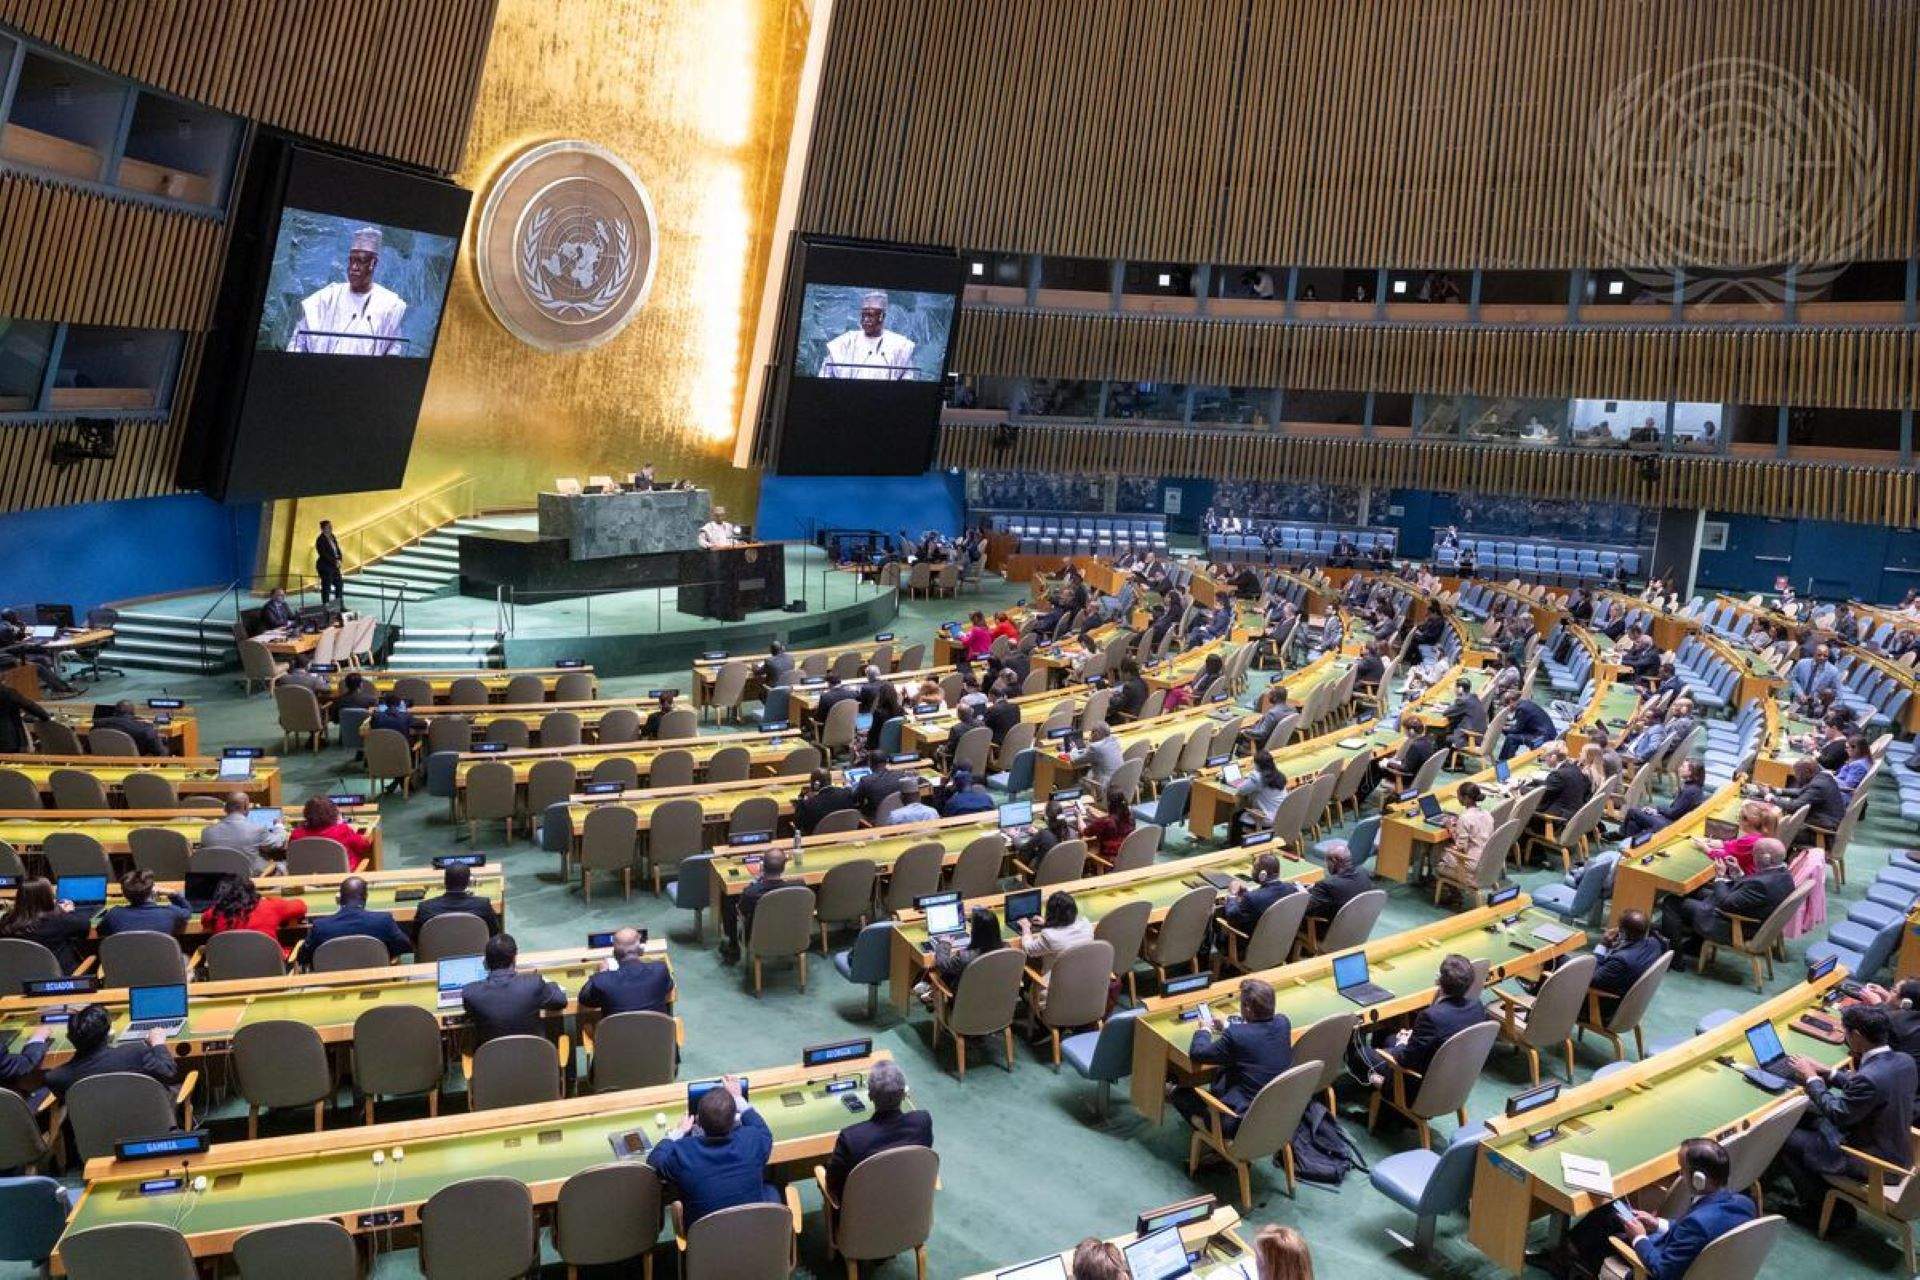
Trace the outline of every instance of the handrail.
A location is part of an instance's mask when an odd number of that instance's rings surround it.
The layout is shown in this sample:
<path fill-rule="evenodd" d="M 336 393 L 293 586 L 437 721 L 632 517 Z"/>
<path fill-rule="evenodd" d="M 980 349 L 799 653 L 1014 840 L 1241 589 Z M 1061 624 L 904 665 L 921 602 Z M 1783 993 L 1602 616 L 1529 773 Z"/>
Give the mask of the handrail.
<path fill-rule="evenodd" d="M 296 608 L 306 606 L 310 592 L 319 581 L 317 577 L 301 574 L 276 573 L 235 578 L 228 583 L 196 620 L 195 643 L 197 663 L 202 674 L 213 674 L 216 670 L 206 637 L 206 622 L 232 597 L 237 620 L 243 604 L 243 596 L 256 593 L 263 585 L 270 590 L 276 587 L 287 590 L 296 597 Z M 369 585 L 377 590 L 375 614 L 379 623 L 390 628 L 405 629 L 406 582 L 395 579 L 385 579 L 375 576 L 357 575 L 354 584 L 357 590 Z"/>
<path fill-rule="evenodd" d="M 474 489 L 477 482 L 474 476 L 461 473 L 442 481 L 423 492 L 391 508 L 335 532 L 343 550 L 342 572 L 352 572 L 415 542 L 449 522 L 474 514 Z"/>

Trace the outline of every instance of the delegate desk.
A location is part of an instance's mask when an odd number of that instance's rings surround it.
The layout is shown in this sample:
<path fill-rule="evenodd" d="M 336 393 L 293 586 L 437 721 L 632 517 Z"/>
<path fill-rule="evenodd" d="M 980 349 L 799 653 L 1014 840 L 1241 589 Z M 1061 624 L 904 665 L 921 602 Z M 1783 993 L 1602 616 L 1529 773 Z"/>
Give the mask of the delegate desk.
<path fill-rule="evenodd" d="M 789 844 L 777 846 L 789 855 L 782 882 L 818 886 L 832 868 L 857 859 L 872 860 L 881 878 L 888 877 L 899 857 L 908 849 L 930 841 L 943 847 L 943 868 L 952 869 L 962 851 L 980 839 L 990 837 L 1005 844 L 997 825 L 997 814 L 990 812 L 907 824 L 804 837 L 798 850 Z M 723 844 L 715 849 L 709 866 L 714 902 L 740 895 L 755 877 L 760 859 L 770 846 Z"/>
<path fill-rule="evenodd" d="M 1235 731 L 1251 717 L 1245 709 L 1232 702 L 1195 704 L 1154 718 L 1129 721 L 1112 727 L 1112 736 L 1123 752 L 1140 742 L 1158 744 L 1171 735 L 1190 737 L 1197 730 L 1204 729 L 1217 736 L 1224 729 Z M 1057 790 L 1079 785 L 1083 766 L 1075 764 L 1069 756 L 1053 749 L 1057 744 L 1036 743 L 1032 799 L 1039 805 Z"/>
<path fill-rule="evenodd" d="M 1018 708 L 1022 722 L 1044 728 L 1051 721 L 1057 726 L 1075 722 L 1083 708 L 1088 689 L 1082 686 L 1059 688 L 1015 696 L 1008 701 Z M 954 709 L 945 708 L 920 715 L 909 708 L 902 726 L 901 749 L 929 756 L 936 747 L 943 745 L 958 716 Z"/>
<path fill-rule="evenodd" d="M 570 746 L 467 753 L 441 752 L 429 757 L 427 787 L 429 794 L 454 797 L 457 803 L 464 798 L 467 776 L 475 765 L 490 761 L 507 763 L 513 770 L 517 787 L 524 790 L 534 765 L 547 760 L 564 760 L 573 764 L 578 783 L 589 782 L 596 766 L 608 760 L 623 759 L 633 761 L 643 782 L 650 773 L 654 760 L 666 751 L 683 750 L 692 755 L 697 773 L 721 750 L 732 747 L 744 748 L 750 756 L 749 774 L 764 777 L 791 771 L 783 767 L 797 749 L 818 753 L 795 732 L 715 735 L 683 739 L 642 741 L 624 744 Z"/>
<path fill-rule="evenodd" d="M 1224 637 L 1217 637 L 1203 644 L 1142 668 L 1142 676 L 1149 690 L 1166 689 L 1189 682 L 1201 673 L 1209 656 L 1218 655 L 1224 661 L 1231 655 L 1227 648 L 1228 640 Z"/>
<path fill-rule="evenodd" d="M 79 832 L 97 840 L 112 860 L 131 859 L 130 834 L 136 829 L 155 828 L 177 831 L 197 848 L 202 830 L 223 815 L 215 809 L 189 809 L 27 810 L 0 810 L 0 842 L 11 846 L 33 869 L 32 860 L 40 859 L 47 836 L 59 832 Z M 369 806 L 366 812 L 351 808 L 342 813 L 343 820 L 372 843 L 367 861 L 362 870 L 379 870 L 382 860 L 381 819 Z"/>
<path fill-rule="evenodd" d="M 1305 740 L 1300 740 L 1273 752 L 1274 762 L 1292 786 L 1303 785 L 1306 780 L 1331 767 L 1342 766 L 1357 753 L 1366 753 L 1377 759 L 1393 751 L 1402 738 L 1394 720 L 1371 720 Z M 1204 768 L 1193 776 L 1187 820 L 1192 839 L 1212 840 L 1215 826 L 1231 815 L 1238 805 L 1237 789 L 1221 780 L 1225 766 Z M 1252 767 L 1241 760 L 1239 768 L 1250 775 Z"/>
<path fill-rule="evenodd" d="M 789 686 L 789 706 L 787 720 L 791 723 L 815 720 L 815 710 L 820 699 L 829 687 L 824 676 L 796 681 Z M 882 682 L 893 686 L 900 695 L 903 706 L 911 706 L 913 693 L 923 681 L 931 680 L 937 684 L 941 677 L 951 673 L 937 668 L 919 668 L 910 670 L 889 672 L 882 675 Z M 843 687 L 865 688 L 865 679 L 843 680 Z M 860 715 L 869 715 L 864 707 Z"/>
<path fill-rule="evenodd" d="M 412 710 L 418 739 L 426 740 L 431 722 L 438 717 L 463 716 L 469 721 L 472 729 L 470 741 L 475 744 L 487 740 L 487 731 L 495 722 L 518 719 L 527 723 L 530 743 L 539 745 L 542 719 L 549 714 L 569 712 L 580 718 L 583 742 L 597 742 L 598 721 L 608 712 L 620 709 L 631 710 L 643 720 L 659 708 L 659 698 L 652 696 L 530 703 L 491 703 L 475 706 L 439 704 Z M 362 745 L 365 724 L 372 714 L 372 708 L 349 707 L 340 711 L 341 746 L 356 750 Z"/>
<path fill-rule="evenodd" d="M 936 629 L 932 643 L 932 662 L 937 667 L 951 668 L 958 662 L 964 651 L 962 639 L 968 622 L 949 622 Z M 1022 601 L 1020 605 L 1011 608 L 993 611 L 988 614 L 989 621 L 1003 613 L 1024 634 L 1038 613 Z"/>
<path fill-rule="evenodd" d="M 670 801 L 690 799 L 700 802 L 703 828 L 727 825 L 735 808 L 746 800 L 766 796 L 776 802 L 780 819 L 791 816 L 794 801 L 809 784 L 808 773 L 717 784 L 710 783 L 668 788 L 633 789 L 606 795 L 575 795 L 551 806 L 541 815 L 543 848 L 563 855 L 563 874 L 580 860 L 588 814 L 597 807 L 618 806 L 636 813 L 636 841 L 646 838 L 657 810 Z M 836 783 L 844 780 L 844 774 L 836 773 Z"/>
<path fill-rule="evenodd" d="M 1253 1277 L 1253 1255 L 1235 1229 L 1240 1223 L 1240 1216 L 1232 1206 L 1218 1205 L 1205 1217 L 1181 1224 L 1180 1235 L 1192 1269 L 1187 1274 L 1202 1280 Z M 1010 1272 L 1046 1264 L 1047 1256 L 972 1275 L 966 1280 L 993 1280 Z M 1077 1245 L 1050 1256 L 1058 1260 L 1061 1266 L 1060 1275 L 1069 1275 Z M 1122 1248 L 1138 1238 L 1135 1232 L 1109 1238 L 1109 1243 Z"/>
<path fill-rule="evenodd" d="M 121 779 L 134 772 L 152 773 L 168 778 L 179 796 L 206 795 L 221 797 L 234 792 L 244 793 L 257 805 L 280 806 L 281 778 L 276 758 L 256 758 L 249 778 L 226 780 L 219 778 L 220 759 L 211 757 L 110 757 L 86 755 L 0 755 L 0 769 L 22 773 L 36 786 L 48 807 L 54 804 L 50 777 L 55 770 L 72 769 L 98 777 L 110 798 L 119 794 Z"/>
<path fill-rule="evenodd" d="M 567 1177 L 609 1161 L 609 1138 L 640 1128 L 655 1143 L 687 1112 L 687 1086 L 679 1083 L 428 1119 L 220 1145 L 194 1162 L 194 1172 L 208 1177 L 207 1191 L 143 1196 L 138 1184 L 168 1172 L 168 1161 L 96 1159 L 86 1166 L 86 1189 L 68 1222 L 68 1233 L 117 1223 L 155 1223 L 182 1231 L 195 1257 L 225 1257 L 238 1236 L 258 1227 L 318 1217 L 331 1218 L 356 1234 L 413 1230 L 425 1200 L 455 1182 L 483 1176 L 510 1177 L 527 1185 L 536 1206 L 552 1205 Z M 741 1071 L 775 1140 L 769 1164 L 783 1173 L 801 1174 L 830 1155 L 840 1130 L 864 1117 L 848 1111 L 830 1084 L 850 1082 L 861 1095 L 873 1063 L 891 1056 L 882 1051 L 867 1057 L 815 1068 L 784 1066 Z M 372 1153 L 403 1145 L 404 1160 L 372 1164 Z"/>
<path fill-rule="evenodd" d="M 361 673 L 378 694 L 390 691 L 400 679 L 424 680 L 432 692 L 435 705 L 448 702 L 454 681 L 465 679 L 479 680 L 487 689 L 490 699 L 504 699 L 511 683 L 519 677 L 534 676 L 539 678 L 546 698 L 553 699 L 558 681 L 569 676 L 583 676 L 594 683 L 597 696 L 597 680 L 592 666 L 468 669 L 385 669 Z M 328 699 L 338 695 L 339 682 L 330 689 Z"/>
<path fill-rule="evenodd" d="M 1221 1012 L 1237 1012 L 1238 988 L 1245 976 L 1266 979 L 1275 989 L 1277 1013 L 1287 1016 L 1296 1040 L 1315 1024 L 1335 1015 L 1357 1013 L 1363 1026 L 1418 1012 L 1434 1000 L 1439 961 L 1448 954 L 1459 954 L 1486 970 L 1485 985 L 1540 974 L 1555 958 L 1578 951 L 1587 941 L 1582 931 L 1561 926 L 1552 912 L 1534 909 L 1524 893 L 1510 902 L 1461 912 L 1412 930 L 1378 938 L 1339 954 L 1365 951 L 1372 981 L 1392 993 L 1392 999 L 1368 1007 L 1357 1006 L 1339 993 L 1332 981 L 1332 955 L 1315 956 L 1252 975 L 1235 975 L 1191 994 L 1148 999 L 1135 1023 L 1130 1090 L 1134 1107 L 1151 1121 L 1159 1121 L 1166 1103 L 1164 1086 L 1170 1076 L 1183 1084 L 1205 1077 L 1212 1069 L 1195 1064 L 1188 1054 L 1197 1020 L 1184 1016 L 1204 1002 Z"/>
<path fill-rule="evenodd" d="M 796 673 L 817 669 L 817 678 L 823 678 L 832 664 L 844 655 L 857 655 L 859 667 L 878 666 L 889 672 L 898 669 L 900 653 L 896 652 L 892 633 L 883 633 L 884 638 L 808 649 L 787 649 L 787 656 L 792 659 Z M 697 708 L 712 704 L 715 683 L 722 669 L 732 663 L 747 663 L 750 669 L 743 696 L 745 700 L 762 700 L 768 688 L 758 673 L 768 654 L 734 655 L 719 653 L 711 656 L 702 654 L 691 666 L 692 704 Z"/>
<path fill-rule="evenodd" d="M 1800 984 L 1699 1036 L 1602 1079 L 1561 1091 L 1555 1103 L 1517 1116 L 1488 1118 L 1491 1134 L 1480 1143 L 1469 1208 L 1468 1239 L 1494 1262 L 1517 1276 L 1523 1271 L 1529 1224 L 1549 1214 L 1576 1219 L 1602 1206 L 1609 1197 L 1567 1184 L 1561 1157 L 1572 1155 L 1606 1162 L 1616 1196 L 1631 1197 L 1665 1182 L 1679 1172 L 1678 1147 L 1691 1136 L 1711 1136 L 1721 1140 L 1746 1130 L 1799 1093 L 1771 1094 L 1745 1081 L 1741 1071 L 1754 1062 L 1744 1032 L 1763 1021 L 1775 1023 L 1785 1050 L 1832 1065 L 1845 1056 L 1845 1050 L 1797 1031 L 1789 1025 L 1802 1014 L 1823 1007 L 1825 993 L 1845 975 L 1838 969 L 1816 982 Z M 1553 1134 L 1535 1145 L 1534 1135 Z M 1716 1060 L 1729 1055 L 1732 1067 Z"/>
<path fill-rule="evenodd" d="M 155 712 L 150 710 L 146 716 L 165 743 L 170 757 L 194 757 L 199 752 L 199 735 L 197 719 L 191 709 L 183 709 Z M 93 705 L 68 702 L 44 706 L 55 721 L 72 728 L 84 745 L 90 745 L 89 732 L 93 722 Z M 163 724 L 159 716 L 168 717 Z"/>
<path fill-rule="evenodd" d="M 1650 602 L 1631 595 L 1611 590 L 1597 590 L 1593 592 L 1596 600 L 1607 599 L 1623 616 L 1644 610 L 1648 615 L 1646 629 L 1658 649 L 1665 653 L 1672 653 L 1689 634 L 1704 630 L 1696 619 L 1680 613 L 1660 608 Z"/>
<path fill-rule="evenodd" d="M 282 976 L 191 984 L 186 1024 L 167 1044 L 179 1059 L 202 1059 L 227 1053 L 236 1030 L 249 1023 L 288 1019 L 310 1025 L 328 1045 L 352 1043 L 355 1020 L 370 1008 L 410 1004 L 434 1014 L 447 1030 L 462 1027 L 466 1022 L 463 1007 L 440 1008 L 436 979 L 437 965 L 432 962 L 322 973 L 292 972 Z M 126 989 L 107 989 L 86 996 L 18 997 L 0 999 L 0 1033 L 15 1032 L 24 1038 L 40 1024 L 41 1009 L 64 1009 L 76 1003 L 99 1003 L 109 1008 L 117 1035 L 128 1021 Z M 565 1014 L 577 1011 L 572 998 L 612 951 L 575 948 L 522 954 L 518 968 L 556 982 L 571 998 Z M 42 1067 L 59 1066 L 73 1055 L 63 1027 L 53 1027 Z M 670 966 L 663 943 L 656 943 L 650 958 Z"/>
<path fill-rule="evenodd" d="M 1718 871 L 1718 862 L 1696 843 L 1710 818 L 1735 824 L 1742 804 L 1742 780 L 1737 777 L 1710 795 L 1692 812 L 1658 832 L 1647 844 L 1625 852 L 1616 866 L 1608 921 L 1615 926 L 1627 910 L 1640 910 L 1652 921 L 1663 894 L 1686 895 L 1713 881 Z"/>
<path fill-rule="evenodd" d="M 1451 841 L 1451 832 L 1441 822 L 1424 820 L 1416 802 L 1399 803 L 1389 800 L 1379 829 L 1374 870 L 1375 876 L 1405 882 L 1416 865 L 1426 866 L 1440 846 Z M 1478 783 L 1486 794 L 1482 804 L 1490 808 L 1527 783 L 1540 781 L 1547 771 L 1540 759 L 1545 747 L 1518 754 L 1508 761 L 1510 774 L 1504 795 L 1491 768 L 1434 789 L 1431 793 L 1440 804 L 1443 817 L 1460 813 L 1459 787 L 1468 780 Z"/>
<path fill-rule="evenodd" d="M 1911 979 L 1920 978 L 1920 900 L 1909 908 L 1895 962 L 1895 983 Z"/>
<path fill-rule="evenodd" d="M 1770 700 L 1777 697 L 1786 684 L 1787 676 L 1766 655 L 1743 644 L 1733 644 L 1718 636 L 1703 631 L 1701 638 L 1703 645 L 1725 661 L 1738 672 L 1738 681 L 1729 699 L 1730 704 L 1737 707 L 1751 700 Z"/>
<path fill-rule="evenodd" d="M 1214 888 L 1222 898 L 1227 891 L 1202 878 L 1202 872 L 1233 876 L 1236 883 L 1251 883 L 1251 867 L 1259 854 L 1273 851 L 1271 846 L 1251 850 L 1239 848 L 1157 863 L 1136 870 L 1097 876 L 1048 886 L 1042 893 L 1043 900 L 1059 890 L 1074 896 L 1080 917 L 1095 925 L 1108 913 L 1133 901 L 1150 903 L 1150 928 L 1163 921 L 1172 904 L 1196 888 Z M 890 960 L 890 995 L 896 1007 L 905 1013 L 911 1005 L 913 987 L 933 964 L 924 919 L 919 911 L 905 911 L 896 916 Z M 1324 878 L 1324 869 L 1296 854 L 1279 851 L 1282 879 L 1307 886 Z M 983 906 L 998 913 L 1004 908 L 1004 893 L 968 899 L 962 907 Z M 1017 934 L 1010 941 L 1017 946 Z"/>

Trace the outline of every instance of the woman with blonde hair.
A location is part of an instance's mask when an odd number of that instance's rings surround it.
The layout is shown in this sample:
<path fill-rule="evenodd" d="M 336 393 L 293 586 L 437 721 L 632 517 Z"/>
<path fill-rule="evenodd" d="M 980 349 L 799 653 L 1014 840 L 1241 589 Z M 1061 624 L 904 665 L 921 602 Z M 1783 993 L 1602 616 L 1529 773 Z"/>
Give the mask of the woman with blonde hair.
<path fill-rule="evenodd" d="M 1606 766 L 1604 749 L 1599 743 L 1589 742 L 1581 750 L 1578 766 L 1589 781 L 1593 792 L 1597 792 L 1607 785 L 1609 774 Z"/>
<path fill-rule="evenodd" d="M 1268 1225 L 1260 1230 L 1253 1243 L 1258 1280 L 1313 1280 L 1314 1272 L 1310 1250 L 1304 1237 L 1290 1226 Z"/>

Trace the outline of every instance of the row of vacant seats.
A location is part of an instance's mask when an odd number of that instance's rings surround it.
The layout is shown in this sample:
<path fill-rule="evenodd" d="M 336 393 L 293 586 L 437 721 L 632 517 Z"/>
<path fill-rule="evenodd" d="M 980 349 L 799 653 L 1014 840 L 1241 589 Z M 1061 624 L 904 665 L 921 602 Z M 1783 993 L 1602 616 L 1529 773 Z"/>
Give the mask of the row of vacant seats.
<path fill-rule="evenodd" d="M 1887 773 L 1895 782 L 1899 795 L 1900 813 L 1903 819 L 1920 823 L 1920 771 L 1908 766 L 1920 740 L 1890 743 L 1886 753 Z"/>
<path fill-rule="evenodd" d="M 111 809 L 108 787 L 116 784 L 129 809 L 154 809 L 205 806 L 218 809 L 218 798 L 198 796 L 183 800 L 170 777 L 147 769 L 130 771 L 115 782 L 105 770 L 76 768 L 56 768 L 49 773 L 48 787 L 55 809 Z M 14 769 L 0 769 L 0 810 L 46 808 L 40 786 L 25 773 Z"/>
<path fill-rule="evenodd" d="M 239 849 L 199 845 L 178 829 L 167 827 L 135 827 L 126 831 L 128 854 L 134 867 L 152 872 L 156 880 L 177 882 L 190 872 L 251 874 L 251 860 Z M 56 881 L 72 876 L 117 876 L 112 857 L 98 839 L 84 830 L 49 832 L 38 849 L 22 854 L 0 839 L 0 875 L 47 874 Z M 340 842 L 326 837 L 303 837 L 289 842 L 284 863 L 289 874 L 345 874 L 350 868 L 350 855 Z M 218 818 L 217 806 L 206 815 L 209 823 Z"/>
<path fill-rule="evenodd" d="M 1851 976 L 1860 981 L 1877 981 L 1897 950 L 1910 911 L 1920 895 L 1920 859 L 1911 851 L 1896 851 L 1867 888 L 1867 897 L 1850 908 L 1847 918 L 1833 925 L 1825 941 L 1810 947 L 1807 958 L 1810 964 L 1837 955 Z M 1902 782 L 1903 812 L 1906 807 L 1907 785 Z M 1897 765 L 1892 772 L 1897 777 L 1907 771 Z M 1897 744 L 1910 752 L 1912 744 Z"/>
<path fill-rule="evenodd" d="M 1350 542 L 1363 557 L 1379 546 L 1393 554 L 1397 546 L 1397 531 L 1300 524 L 1262 526 L 1259 531 L 1219 532 L 1209 534 L 1206 541 L 1210 559 L 1234 562 L 1274 564 L 1296 564 L 1329 560 L 1343 540 Z"/>
<path fill-rule="evenodd" d="M 1688 635 L 1674 651 L 1673 661 L 1676 673 L 1687 682 L 1689 696 L 1697 707 L 1710 711 L 1718 711 L 1727 709 L 1736 695 L 1740 672 L 1734 664 L 1695 635 Z"/>
<path fill-rule="evenodd" d="M 1708 720 L 1702 726 L 1706 743 L 1704 762 L 1706 773 L 1705 787 L 1711 792 L 1730 783 L 1736 773 L 1751 776 L 1758 753 L 1769 744 L 1764 742 L 1766 719 L 1763 706 L 1758 700 L 1749 699 L 1732 720 Z"/>
<path fill-rule="evenodd" d="M 1641 554 L 1636 550 L 1609 547 L 1573 546 L 1542 540 L 1492 539 L 1461 536 L 1456 544 L 1437 548 L 1434 559 L 1445 570 L 1458 564 L 1460 549 L 1472 549 L 1478 572 L 1484 574 L 1592 581 L 1613 579 L 1622 568 L 1628 578 L 1637 577 L 1641 570 Z"/>
<path fill-rule="evenodd" d="M 141 754 L 130 735 L 118 729 L 89 727 L 87 739 L 84 745 L 76 728 L 57 719 L 30 725 L 29 730 L 36 752 L 47 755 L 72 756 L 87 754 L 106 757 L 132 758 Z"/>
<path fill-rule="evenodd" d="M 1726 639 L 1737 640 L 1745 637 L 1755 624 L 1757 618 L 1755 614 L 1740 609 L 1736 602 L 1725 599 L 1704 600 L 1697 596 L 1680 609 L 1681 615 L 1695 620 L 1704 628 Z"/>
<path fill-rule="evenodd" d="M 1854 711 L 1862 728 L 1899 725 L 1912 694 L 1910 679 L 1892 673 L 1856 653 L 1847 653 L 1837 659 L 1843 682 L 1839 695 L 1840 702 Z"/>
<path fill-rule="evenodd" d="M 1625 614 L 1620 620 L 1622 628 L 1637 628 L 1644 632 L 1649 628 L 1653 614 L 1649 608 L 1637 604 L 1630 606 L 1623 602 L 1606 596 L 1595 600 L 1590 625 L 1597 630 L 1610 628 L 1618 614 Z"/>
<path fill-rule="evenodd" d="M 1128 550 L 1165 551 L 1168 545 L 1164 518 L 1160 516 L 1055 514 L 996 514 L 988 517 L 992 527 L 1018 539 L 1018 552 L 1025 554 L 1092 555 Z"/>

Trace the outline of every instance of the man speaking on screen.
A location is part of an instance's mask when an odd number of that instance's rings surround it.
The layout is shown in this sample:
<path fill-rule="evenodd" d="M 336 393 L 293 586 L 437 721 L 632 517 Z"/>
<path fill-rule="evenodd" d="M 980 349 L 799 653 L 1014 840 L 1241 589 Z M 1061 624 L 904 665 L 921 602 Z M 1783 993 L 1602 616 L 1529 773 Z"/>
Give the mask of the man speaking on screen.
<path fill-rule="evenodd" d="M 871 291 L 862 295 L 858 326 L 829 341 L 819 376 L 823 378 L 866 380 L 913 380 L 916 374 L 912 362 L 915 342 L 885 328 L 889 297 L 884 291 Z"/>
<path fill-rule="evenodd" d="M 364 226 L 352 233 L 347 257 L 346 280 L 327 285 L 302 300 L 300 317 L 287 350 L 296 353 L 359 355 L 406 355 L 406 343 L 399 335 L 407 304 L 397 294 L 373 282 L 382 244 L 382 231 Z"/>

